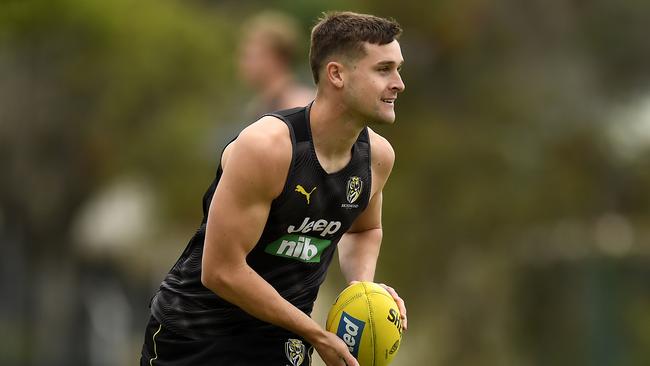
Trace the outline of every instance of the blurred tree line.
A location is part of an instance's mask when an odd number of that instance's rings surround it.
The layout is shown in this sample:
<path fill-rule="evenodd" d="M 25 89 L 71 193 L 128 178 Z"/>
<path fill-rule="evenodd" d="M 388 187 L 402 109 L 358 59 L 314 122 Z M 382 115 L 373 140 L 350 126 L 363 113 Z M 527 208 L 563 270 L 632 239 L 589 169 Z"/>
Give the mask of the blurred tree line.
<path fill-rule="evenodd" d="M 0 4 L 0 165 L 3 170 L 0 193 L 0 244 L 2 248 L 0 364 L 88 364 L 94 345 L 85 335 L 96 323 L 93 288 L 121 288 L 131 309 L 132 349 L 122 350 L 131 361 L 137 358 L 149 297 L 200 221 L 200 197 L 213 176 L 222 143 L 232 136 L 223 126 L 236 120 L 246 93 L 237 82 L 233 62 L 239 22 L 251 13 L 269 7 L 288 12 L 299 20 L 306 34 L 322 10 L 345 9 L 396 18 L 405 29 L 402 39 L 406 91 L 397 102 L 397 125 L 380 130 L 394 145 L 398 159 L 385 193 L 384 242 L 376 280 L 393 284 L 408 302 L 410 326 L 395 365 L 647 365 L 650 361 L 650 286 L 648 282 L 650 247 L 650 42 L 646 40 L 650 1 L 437 0 L 428 2 L 354 1 L 157 1 L 3 0 Z M 124 239 L 131 244 L 89 251 L 78 232 L 79 218 L 93 200 L 124 181 L 137 183 L 133 198 L 150 196 L 155 203 L 143 234 Z M 309 79 L 306 44 L 302 78 Z M 109 224 L 100 221 L 90 225 L 91 234 Z M 340 277 L 334 267 L 330 280 L 340 288 Z"/>

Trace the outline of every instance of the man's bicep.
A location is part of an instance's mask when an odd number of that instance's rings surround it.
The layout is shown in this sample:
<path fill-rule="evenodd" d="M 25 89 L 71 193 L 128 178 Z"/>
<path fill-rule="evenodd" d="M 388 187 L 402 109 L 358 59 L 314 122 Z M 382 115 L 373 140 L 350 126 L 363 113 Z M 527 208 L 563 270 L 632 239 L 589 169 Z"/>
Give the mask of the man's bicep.
<path fill-rule="evenodd" d="M 210 255 L 212 250 L 216 250 L 221 258 L 228 258 L 232 255 L 239 257 L 245 256 L 250 251 L 257 241 L 262 231 L 269 213 L 270 203 L 260 195 L 248 190 L 251 186 L 247 184 L 243 184 L 225 175 L 216 190 L 209 211 L 206 233 L 204 254 Z"/>
<path fill-rule="evenodd" d="M 241 141 L 237 141 L 233 147 L 214 195 L 209 210 L 205 244 L 204 255 L 211 256 L 216 255 L 223 260 L 241 260 L 253 247 L 260 237 L 269 214 L 271 203 L 283 185 L 281 181 L 282 174 L 276 174 L 277 166 L 282 164 L 266 153 L 263 145 L 254 139 L 244 136 Z"/>

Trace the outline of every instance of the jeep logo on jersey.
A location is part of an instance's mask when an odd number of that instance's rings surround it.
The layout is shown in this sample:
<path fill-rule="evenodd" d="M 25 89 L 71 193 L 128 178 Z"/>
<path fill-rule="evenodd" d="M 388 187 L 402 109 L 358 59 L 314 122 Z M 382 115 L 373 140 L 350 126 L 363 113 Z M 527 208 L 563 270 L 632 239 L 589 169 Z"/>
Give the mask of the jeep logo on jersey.
<path fill-rule="evenodd" d="M 326 220 L 321 219 L 313 221 L 310 221 L 310 217 L 306 217 L 299 227 L 295 229 L 295 226 L 291 225 L 288 227 L 287 232 L 290 233 L 300 232 L 301 233 L 307 233 L 311 231 L 321 231 L 320 236 L 324 237 L 327 235 L 336 233 L 340 229 L 341 225 L 341 221 L 334 221 L 330 222 Z"/>
<path fill-rule="evenodd" d="M 340 338 L 346 343 L 350 352 L 355 358 L 358 357 L 359 345 L 363 331 L 366 323 L 351 316 L 345 312 L 342 313 L 336 334 Z"/>
<path fill-rule="evenodd" d="M 267 245 L 264 251 L 269 254 L 297 260 L 308 263 L 319 263 L 323 251 L 331 244 L 330 240 L 319 239 L 307 236 L 293 235 L 284 235 L 284 236 L 273 242 Z"/>
<path fill-rule="evenodd" d="M 352 204 L 361 196 L 363 184 L 361 180 L 358 176 L 351 176 L 347 183 L 347 194 L 346 196 L 348 203 Z"/>

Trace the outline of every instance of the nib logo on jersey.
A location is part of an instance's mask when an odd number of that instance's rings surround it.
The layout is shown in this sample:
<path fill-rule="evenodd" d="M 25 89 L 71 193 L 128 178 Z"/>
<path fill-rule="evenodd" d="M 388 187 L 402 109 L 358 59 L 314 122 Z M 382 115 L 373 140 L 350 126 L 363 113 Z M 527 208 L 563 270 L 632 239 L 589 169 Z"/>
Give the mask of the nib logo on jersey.
<path fill-rule="evenodd" d="M 320 236 L 324 236 L 336 233 L 341 227 L 341 222 L 337 221 L 329 221 L 321 219 L 312 221 L 307 216 L 298 228 L 291 224 L 287 230 L 288 234 L 269 244 L 265 247 L 265 252 L 273 255 L 297 260 L 308 263 L 319 263 L 323 251 L 331 244 L 330 240 L 304 235 L 301 234 L 312 232 L 320 232 Z"/>

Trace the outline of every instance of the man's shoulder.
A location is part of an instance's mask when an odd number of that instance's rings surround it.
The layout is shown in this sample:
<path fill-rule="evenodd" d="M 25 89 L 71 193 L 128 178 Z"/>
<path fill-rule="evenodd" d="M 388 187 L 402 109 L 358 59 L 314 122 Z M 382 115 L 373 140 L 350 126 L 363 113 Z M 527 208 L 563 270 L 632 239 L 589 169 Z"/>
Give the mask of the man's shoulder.
<path fill-rule="evenodd" d="M 276 150 L 291 146 L 291 142 L 289 130 L 287 124 L 277 117 L 267 115 L 262 117 L 242 130 L 236 140 L 236 143 L 247 146 L 248 148 L 269 150 L 268 153 L 272 154 L 272 150 Z"/>
<path fill-rule="evenodd" d="M 238 153 L 248 155 L 259 161 L 263 165 L 271 165 L 275 164 L 286 165 L 290 162 L 292 150 L 290 134 L 287 125 L 281 120 L 272 116 L 264 116 L 242 130 L 234 142 L 234 148 Z"/>
<path fill-rule="evenodd" d="M 247 127 L 242 131 L 224 154 L 228 154 L 222 160 L 224 172 L 224 178 L 231 171 L 237 173 L 231 173 L 231 177 L 239 180 L 237 184 L 243 184 L 250 187 L 254 187 L 260 192 L 265 192 L 264 196 L 270 199 L 278 196 L 282 190 L 290 165 L 292 157 L 292 147 L 288 128 L 285 123 L 274 117 L 263 117 Z"/>
<path fill-rule="evenodd" d="M 373 165 L 379 163 L 388 167 L 390 171 L 390 167 L 391 169 L 395 159 L 395 153 L 393 148 L 389 141 L 385 138 L 379 134 L 368 127 L 368 131 L 369 139 L 371 147 L 371 158 L 373 161 Z"/>
<path fill-rule="evenodd" d="M 371 167 L 373 174 L 373 178 L 379 183 L 378 187 L 383 187 L 391 173 L 394 163 L 395 157 L 395 153 L 390 143 L 382 136 L 372 130 L 373 129 L 368 128 L 371 148 Z"/>

